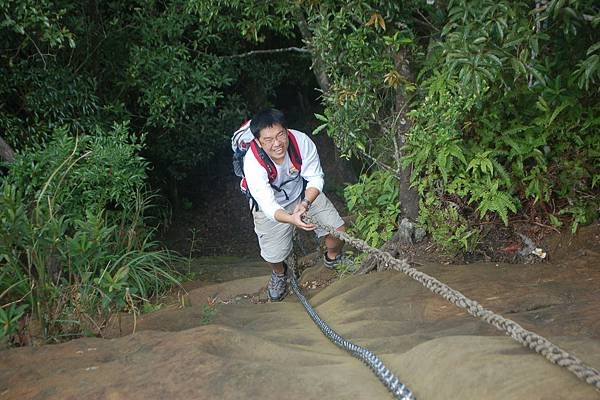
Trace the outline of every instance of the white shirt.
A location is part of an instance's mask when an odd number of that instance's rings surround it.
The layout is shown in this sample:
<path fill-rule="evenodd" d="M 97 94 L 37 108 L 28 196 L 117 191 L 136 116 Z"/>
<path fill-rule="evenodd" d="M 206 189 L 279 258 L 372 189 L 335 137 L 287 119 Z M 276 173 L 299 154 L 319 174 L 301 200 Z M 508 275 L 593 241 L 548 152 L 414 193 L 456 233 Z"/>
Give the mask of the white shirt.
<path fill-rule="evenodd" d="M 274 214 L 278 209 L 282 209 L 293 202 L 302 194 L 303 184 L 302 178 L 307 179 L 307 188 L 313 187 L 321 192 L 324 184 L 324 176 L 315 144 L 307 135 L 299 131 L 289 129 L 296 139 L 302 160 L 302 164 L 300 173 L 294 168 L 287 151 L 281 165 L 274 163 L 277 170 L 277 176 L 273 184 L 283 190 L 277 192 L 269 183 L 266 170 L 258 161 L 250 149 L 244 157 L 244 173 L 249 191 L 258 204 L 261 211 L 271 220 L 275 220 Z M 281 186 L 286 180 L 288 182 Z"/>

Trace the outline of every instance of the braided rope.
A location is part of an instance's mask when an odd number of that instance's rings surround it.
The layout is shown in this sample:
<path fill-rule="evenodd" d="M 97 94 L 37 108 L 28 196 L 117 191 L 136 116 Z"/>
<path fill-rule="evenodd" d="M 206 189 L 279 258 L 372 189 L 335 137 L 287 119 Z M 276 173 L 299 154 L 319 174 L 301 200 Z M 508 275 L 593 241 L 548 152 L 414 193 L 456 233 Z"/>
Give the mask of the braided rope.
<path fill-rule="evenodd" d="M 292 273 L 290 278 L 292 290 L 296 295 L 304 307 L 311 318 L 326 337 L 330 339 L 333 343 L 347 351 L 352 355 L 364 362 L 387 388 L 397 400 L 416 400 L 411 391 L 403 384 L 399 380 L 383 363 L 376 355 L 367 349 L 351 342 L 345 339 L 326 324 L 319 316 L 302 293 L 294 273 Z"/>
<path fill-rule="evenodd" d="M 565 368 L 582 380 L 600 390 L 600 371 L 587 365 L 578 358 L 570 354 L 540 335 L 525 329 L 514 321 L 497 314 L 485 308 L 475 301 L 468 298 L 458 291 L 430 276 L 411 267 L 405 259 L 399 260 L 388 253 L 372 247 L 362 240 L 353 237 L 343 232 L 336 231 L 333 227 L 321 224 L 307 217 L 306 220 L 327 231 L 331 234 L 358 249 L 373 255 L 386 266 L 391 266 L 395 269 L 404 273 L 435 293 L 457 306 L 464 309 L 473 316 L 479 318 L 501 330 L 516 341 L 540 354 L 553 363 Z"/>

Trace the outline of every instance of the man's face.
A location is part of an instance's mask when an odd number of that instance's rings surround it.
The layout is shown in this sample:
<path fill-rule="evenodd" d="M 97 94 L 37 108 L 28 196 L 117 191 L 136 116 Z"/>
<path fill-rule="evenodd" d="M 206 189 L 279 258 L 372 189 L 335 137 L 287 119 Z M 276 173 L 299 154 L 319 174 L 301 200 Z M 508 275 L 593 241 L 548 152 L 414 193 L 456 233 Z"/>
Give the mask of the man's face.
<path fill-rule="evenodd" d="M 284 160 L 289 144 L 287 130 L 279 124 L 276 124 L 270 127 L 264 128 L 260 131 L 258 140 L 261 146 L 270 157 L 274 161 L 279 163 Z"/>

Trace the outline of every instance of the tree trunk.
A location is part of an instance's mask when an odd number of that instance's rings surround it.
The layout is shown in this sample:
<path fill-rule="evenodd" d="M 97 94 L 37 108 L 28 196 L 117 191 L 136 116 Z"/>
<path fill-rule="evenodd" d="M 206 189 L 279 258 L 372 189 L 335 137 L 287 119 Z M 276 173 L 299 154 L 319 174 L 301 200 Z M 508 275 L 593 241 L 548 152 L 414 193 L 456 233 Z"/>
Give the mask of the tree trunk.
<path fill-rule="evenodd" d="M 407 139 L 407 134 L 411 127 L 410 121 L 407 115 L 409 110 L 408 97 L 404 90 L 398 89 L 396 94 L 395 105 L 395 113 L 397 113 L 397 120 L 399 122 L 396 128 L 396 139 L 398 146 L 398 167 L 400 170 L 400 185 L 399 198 L 401 206 L 402 215 L 407 218 L 413 221 L 418 217 L 418 203 L 419 199 L 417 191 L 410 186 L 410 177 L 412 170 L 411 164 L 402 169 L 399 162 L 402 158 L 404 152 L 403 148 Z M 410 69 L 407 49 L 402 49 L 395 57 L 396 68 L 404 78 L 410 82 L 415 81 Z"/>
<path fill-rule="evenodd" d="M 180 211 L 182 206 L 178 188 L 178 181 L 173 175 L 169 173 L 168 176 L 168 186 L 169 198 L 171 202 L 171 205 L 175 211 Z"/>
<path fill-rule="evenodd" d="M 0 159 L 6 162 L 12 163 L 15 159 L 15 153 L 8 143 L 7 144 L 1 136 L 0 137 Z"/>
<path fill-rule="evenodd" d="M 330 86 L 329 79 L 326 73 L 324 64 L 320 57 L 315 54 L 312 48 L 312 35 L 302 9 L 298 7 L 294 11 L 294 16 L 306 46 L 311 50 L 313 63 L 312 68 L 313 72 L 322 91 L 327 92 Z"/>

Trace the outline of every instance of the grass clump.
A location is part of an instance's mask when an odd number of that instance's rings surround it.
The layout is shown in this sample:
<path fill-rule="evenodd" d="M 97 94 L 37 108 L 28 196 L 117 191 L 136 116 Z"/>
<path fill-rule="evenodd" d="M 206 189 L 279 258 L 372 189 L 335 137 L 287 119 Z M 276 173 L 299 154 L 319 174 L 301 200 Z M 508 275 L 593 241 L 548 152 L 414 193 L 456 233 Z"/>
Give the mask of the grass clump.
<path fill-rule="evenodd" d="M 128 133 L 128 126 L 115 125 L 110 132 L 99 132 L 74 138 L 62 129 L 58 129 L 49 143 L 22 154 L 8 168 L 8 173 L 0 182 L 0 339 L 11 345 L 23 344 L 20 321 L 31 320 L 36 321 L 45 342 L 54 342 L 86 334 L 99 334 L 111 316 L 118 312 L 137 312 L 151 299 L 178 282 L 178 277 L 171 267 L 174 257 L 170 252 L 161 249 L 153 238 L 155 222 L 148 217 L 156 196 L 145 189 L 147 162 L 138 155 L 144 143 Z"/>

